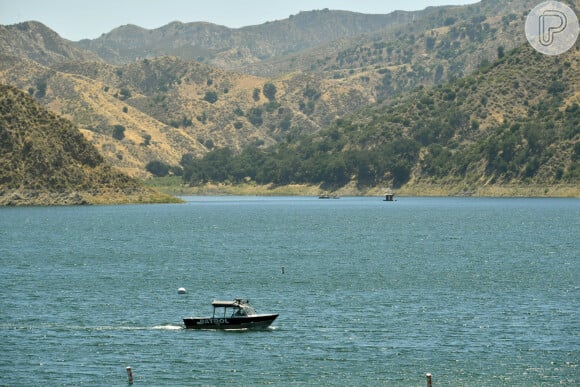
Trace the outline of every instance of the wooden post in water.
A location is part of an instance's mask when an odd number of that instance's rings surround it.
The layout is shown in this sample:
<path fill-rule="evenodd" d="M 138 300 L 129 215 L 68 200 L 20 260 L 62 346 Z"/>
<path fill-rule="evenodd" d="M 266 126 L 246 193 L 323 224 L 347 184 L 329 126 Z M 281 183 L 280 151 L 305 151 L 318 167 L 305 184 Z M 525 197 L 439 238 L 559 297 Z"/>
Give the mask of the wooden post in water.
<path fill-rule="evenodd" d="M 432 387 L 432 377 L 431 373 L 426 373 L 427 385 L 428 387 Z"/>
<path fill-rule="evenodd" d="M 133 379 L 132 368 L 130 366 L 126 367 L 126 369 L 128 378 L 128 382 L 129 384 L 133 384 Z"/>

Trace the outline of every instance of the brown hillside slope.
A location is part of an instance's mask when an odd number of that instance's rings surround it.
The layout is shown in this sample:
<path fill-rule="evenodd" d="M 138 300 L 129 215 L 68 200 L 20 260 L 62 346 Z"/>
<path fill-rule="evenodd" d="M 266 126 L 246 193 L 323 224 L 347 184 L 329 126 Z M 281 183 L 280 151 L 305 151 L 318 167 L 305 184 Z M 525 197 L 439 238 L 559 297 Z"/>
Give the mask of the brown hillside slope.
<path fill-rule="evenodd" d="M 141 176 L 145 175 L 144 168 L 148 161 L 159 160 L 174 165 L 178 163 L 182 154 L 203 147 L 198 142 L 195 135 L 177 131 L 146 113 L 132 107 L 129 100 L 121 95 L 121 89 L 130 90 L 134 99 L 138 100 L 144 97 L 133 87 L 122 86 L 116 81 L 115 68 L 109 65 L 93 62 L 76 62 L 78 67 L 84 67 L 88 72 L 94 72 L 94 80 L 83 74 L 73 74 L 48 68 L 30 60 L 4 56 L 0 56 L 0 83 L 5 83 L 26 90 L 51 111 L 72 121 L 98 149 L 108 163 L 132 176 Z M 114 138 L 113 133 L 117 125 L 124 128 L 123 138 Z M 102 82 L 101 78 L 107 78 L 106 84 Z"/>
<path fill-rule="evenodd" d="M 29 96 L 13 87 L 0 85 L 0 205 L 52 205 L 106 203 L 172 201 L 173 199 L 144 187 L 137 181 L 107 165 L 96 149 L 89 143 L 72 123 L 49 112 L 39 105 Z"/>

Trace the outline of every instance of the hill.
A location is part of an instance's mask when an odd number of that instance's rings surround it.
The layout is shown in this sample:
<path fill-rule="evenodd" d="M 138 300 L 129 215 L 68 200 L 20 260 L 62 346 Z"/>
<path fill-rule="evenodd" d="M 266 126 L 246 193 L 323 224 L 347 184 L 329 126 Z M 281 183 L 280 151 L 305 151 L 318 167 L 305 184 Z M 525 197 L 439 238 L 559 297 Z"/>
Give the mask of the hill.
<path fill-rule="evenodd" d="M 422 17 L 425 11 L 415 12 L 398 12 L 386 15 L 370 15 L 352 12 L 324 9 L 320 10 L 301 12 L 286 19 L 268 22 L 263 24 L 235 29 L 204 22 L 183 23 L 174 22 L 156 29 L 149 30 L 133 25 L 122 26 L 94 40 L 82 40 L 74 44 L 80 48 L 91 51 L 111 64 L 125 64 L 144 59 L 162 56 L 177 56 L 186 60 L 194 60 L 220 66 L 227 69 L 235 69 L 244 64 L 258 62 L 265 59 L 293 53 L 327 42 L 346 37 L 358 35 L 409 22 L 414 18 Z"/>
<path fill-rule="evenodd" d="M 571 194 L 577 196 L 580 179 L 580 95 L 576 87 L 580 82 L 580 43 L 560 57 L 546 57 L 524 45 L 504 55 L 501 59 L 482 68 L 474 75 L 431 88 L 420 87 L 414 91 L 337 121 L 329 128 L 310 136 L 304 136 L 264 151 L 248 148 L 237 157 L 221 149 L 211 153 L 201 160 L 189 160 L 184 175 L 192 184 L 221 181 L 231 182 L 254 181 L 260 184 L 319 184 L 328 189 L 338 190 L 353 183 L 363 190 L 375 187 L 397 187 L 414 193 L 416 188 L 436 185 L 456 194 L 474 194 L 486 187 L 515 185 L 544 187 L 546 191 L 558 185 L 570 186 Z"/>
<path fill-rule="evenodd" d="M 44 44 L 55 39 L 55 33 L 34 23 L 4 27 L 0 32 L 0 40 L 7 47 L 0 59 L 0 81 L 27 91 L 54 112 L 72 120 L 110 163 L 133 176 L 148 177 L 147 164 L 158 161 L 173 166 L 178 165 L 184 155 L 202 156 L 216 147 L 229 147 L 237 152 L 249 145 L 269 146 L 299 135 L 315 133 L 335 121 L 369 105 L 390 98 L 420 85 L 431 85 L 474 72 L 481 63 L 495 61 L 499 49 L 506 51 L 515 44 L 528 0 L 516 0 L 507 5 L 496 1 L 487 1 L 469 7 L 440 7 L 412 13 L 398 12 L 388 15 L 368 15 L 326 10 L 301 13 L 288 19 L 235 30 L 203 23 L 175 23 L 150 31 L 131 26 L 120 28 L 96 40 L 77 45 L 62 39 L 58 44 Z M 243 59 L 248 51 L 240 49 L 240 62 L 222 66 L 239 70 L 231 71 L 189 60 L 183 45 L 206 44 L 206 49 L 230 50 L 245 44 L 254 44 L 253 49 L 269 46 L 269 54 L 257 59 Z M 154 57 L 120 65 L 109 64 L 102 60 L 90 60 L 91 52 L 82 48 L 93 43 L 122 54 L 130 46 L 136 59 L 170 52 L 182 57 Z M 37 50 L 51 60 L 37 61 Z M 173 51 L 158 51 L 173 46 L 183 48 Z M 245 38 L 239 41 L 230 37 L 241 33 Z M 265 87 L 276 92 L 267 97 L 264 91 Z M 20 33 L 25 38 L 11 39 Z M 286 34 L 288 39 L 273 39 Z M 67 47 L 53 52 L 53 47 Z M 70 51 L 76 54 L 60 55 Z M 36 33 L 23 32 L 34 29 Z"/>
<path fill-rule="evenodd" d="M 43 65 L 48 65 L 65 61 L 93 61 L 100 62 L 101 60 L 97 55 L 89 51 L 77 48 L 72 42 L 62 38 L 55 32 L 41 23 L 32 21 L 6 26 L 0 25 L 0 51 L 3 55 L 21 58 L 26 58 L 37 62 Z"/>
<path fill-rule="evenodd" d="M 131 202 L 173 201 L 173 199 L 144 187 L 141 183 L 112 168 L 104 162 L 103 158 L 75 127 L 71 122 L 56 116 L 43 108 L 28 95 L 10 86 L 0 85 L 0 205 L 52 205 L 75 204 Z"/>
<path fill-rule="evenodd" d="M 156 29 L 149 30 L 133 25 L 122 26 L 96 39 L 74 42 L 77 47 L 94 53 L 110 64 L 124 64 L 164 56 L 175 56 L 185 60 L 194 60 L 229 70 L 264 77 L 276 77 L 294 71 L 320 72 L 340 69 L 347 70 L 389 62 L 412 65 L 422 54 L 443 52 L 444 58 L 457 57 L 452 71 L 464 70 L 464 56 L 482 43 L 494 41 L 510 50 L 526 40 L 508 27 L 519 27 L 522 16 L 537 3 L 533 0 L 513 0 L 509 1 L 485 0 L 469 6 L 429 7 L 423 10 L 410 12 L 398 11 L 383 15 L 373 15 L 327 9 L 301 12 L 286 19 L 235 29 L 204 22 L 185 23 L 174 22 Z M 496 46 L 492 43 L 489 48 L 479 52 L 475 66 L 490 54 L 495 55 Z"/>
<path fill-rule="evenodd" d="M 412 12 L 398 23 L 391 23 L 378 30 L 331 40 L 297 52 L 280 55 L 245 64 L 235 70 L 262 76 L 273 76 L 294 71 L 302 71 L 320 73 L 332 77 L 345 78 L 353 74 L 372 77 L 373 71 L 390 69 L 394 80 L 398 78 L 396 70 L 402 70 L 406 76 L 402 79 L 414 78 L 416 83 L 445 81 L 449 76 L 460 77 L 474 71 L 482 61 L 492 61 L 496 59 L 497 48 L 512 49 L 525 42 L 525 36 L 521 33 L 527 12 L 538 3 L 533 0 L 516 0 L 510 1 L 484 0 L 478 3 L 462 6 L 431 7 L 419 12 Z M 380 87 L 381 83 L 370 82 L 373 87 Z M 402 13 L 394 12 L 393 18 Z"/>
<path fill-rule="evenodd" d="M 495 101 L 485 84 L 447 93 L 438 104 L 440 97 L 420 94 L 444 85 L 446 89 L 493 68 L 514 68 L 522 80 L 514 84 L 507 75 L 504 80 L 520 93 L 528 72 L 535 73 L 519 62 L 502 64 L 512 49 L 519 50 L 524 42 L 523 25 L 527 13 L 536 3 L 532 0 L 485 0 L 469 6 L 429 8 L 419 12 L 398 12 L 388 15 L 369 15 L 327 10 L 306 12 L 281 20 L 235 30 L 206 23 L 173 23 L 151 31 L 135 26 L 123 26 L 93 41 L 69 42 L 35 22 L 0 28 L 0 81 L 23 89 L 52 111 L 73 121 L 110 164 L 133 176 L 146 177 L 154 173 L 181 173 L 181 168 L 192 160 L 213 157 L 227 147 L 235 158 L 245 152 L 279 152 L 310 153 L 309 173 L 337 161 L 312 158 L 314 144 L 324 143 L 324 147 L 344 146 L 332 158 L 362 153 L 332 173 L 339 177 L 304 176 L 293 180 L 315 180 L 338 186 L 348 180 L 366 188 L 369 184 L 428 184 L 433 181 L 457 184 L 465 178 L 450 172 L 448 180 L 418 162 L 437 153 L 436 144 L 460 156 L 466 147 L 500 128 L 504 117 L 522 122 L 529 113 L 527 105 L 537 103 L 532 90 L 522 96 L 511 89 L 501 92 L 510 97 Z M 392 164 L 373 165 L 366 158 L 381 156 L 357 141 L 368 137 L 370 144 L 383 124 L 404 132 L 384 135 L 391 140 L 404 140 L 418 149 L 404 166 L 398 165 L 399 177 L 394 179 Z M 484 184 L 523 181 L 521 176 L 496 175 L 489 182 L 479 170 L 468 179 L 473 186 L 477 173 Z M 552 185 L 574 176 L 574 164 L 560 163 L 559 179 L 546 181 Z M 286 181 L 300 160 L 290 160 L 282 178 L 269 176 L 271 181 Z M 556 162 L 544 156 L 534 159 L 539 171 Z M 461 131 L 467 121 L 481 137 L 469 138 Z M 575 77 L 560 81 L 567 90 L 577 86 Z M 355 137 L 339 124 L 352 122 L 357 129 Z M 531 166 L 524 181 L 541 181 Z M 479 108 L 478 112 L 463 111 L 465 100 Z M 555 122 L 560 120 L 557 109 L 544 113 Z M 558 108 L 564 112 L 575 107 L 567 101 Z M 383 111 L 393 109 L 403 109 L 384 119 Z M 386 149 L 384 155 L 401 156 L 398 150 Z M 379 123 L 369 123 L 369 117 L 383 117 Z M 353 167 L 366 163 L 370 171 Z M 449 117 L 449 111 L 458 112 L 456 117 Z M 424 101 L 415 106 L 412 98 Z M 342 145 L 332 144 L 338 136 Z M 420 118 L 406 112 L 420 112 Z M 455 142 L 447 145 L 449 135 Z M 390 119 L 403 120 L 396 125 Z"/>

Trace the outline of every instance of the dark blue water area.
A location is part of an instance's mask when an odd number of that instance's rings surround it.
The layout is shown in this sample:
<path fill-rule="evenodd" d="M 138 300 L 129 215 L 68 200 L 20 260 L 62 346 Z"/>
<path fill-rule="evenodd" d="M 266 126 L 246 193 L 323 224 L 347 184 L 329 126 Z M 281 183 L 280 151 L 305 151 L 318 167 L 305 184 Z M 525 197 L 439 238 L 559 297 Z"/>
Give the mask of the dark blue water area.
<path fill-rule="evenodd" d="M 434 386 L 511 385 L 579 385 L 580 377 L 580 199 L 404 198 L 388 203 L 379 198 L 344 197 L 337 200 L 297 197 L 219 197 L 185 197 L 186 204 L 66 207 L 0 208 L 0 385 L 127 385 L 126 366 L 132 366 L 135 385 L 379 385 L 424 386 L 426 372 L 432 373 Z M 212 299 L 249 298 L 259 312 L 281 314 L 269 331 L 196 331 L 183 329 L 182 317 L 210 315 Z M 187 294 L 177 294 L 178 287 L 186 287 Z"/>

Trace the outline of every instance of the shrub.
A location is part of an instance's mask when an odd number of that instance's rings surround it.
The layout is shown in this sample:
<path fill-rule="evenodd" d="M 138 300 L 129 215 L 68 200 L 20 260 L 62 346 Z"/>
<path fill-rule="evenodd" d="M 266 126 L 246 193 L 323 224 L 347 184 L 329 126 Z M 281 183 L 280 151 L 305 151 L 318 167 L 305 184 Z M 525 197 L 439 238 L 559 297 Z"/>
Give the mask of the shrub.
<path fill-rule="evenodd" d="M 132 95 L 131 91 L 130 90 L 126 88 L 122 88 L 120 91 L 120 98 L 121 100 L 125 100 L 131 97 Z"/>
<path fill-rule="evenodd" d="M 143 143 L 141 145 L 145 146 L 149 146 L 152 138 L 151 135 L 147 134 L 146 134 L 144 135 L 143 136 Z"/>
<path fill-rule="evenodd" d="M 260 89 L 256 88 L 255 88 L 253 92 L 253 98 L 255 102 L 256 100 L 256 102 L 260 100 Z"/>
<path fill-rule="evenodd" d="M 274 101 L 277 90 L 276 86 L 273 84 L 269 82 L 263 85 L 263 94 L 267 97 L 269 101 Z"/>
<path fill-rule="evenodd" d="M 248 113 L 248 119 L 253 125 L 258 126 L 262 125 L 263 121 L 262 114 L 262 110 L 259 108 L 252 108 Z"/>
<path fill-rule="evenodd" d="M 115 125 L 113 129 L 113 132 L 112 137 L 118 140 L 123 140 L 125 136 L 124 134 L 125 130 L 125 127 L 121 125 Z"/>
<path fill-rule="evenodd" d="M 146 166 L 146 170 L 148 171 L 155 176 L 160 177 L 167 176 L 171 168 L 172 167 L 163 162 L 158 160 L 156 160 L 149 162 Z"/>
<path fill-rule="evenodd" d="M 218 100 L 218 96 L 216 92 L 214 91 L 206 91 L 204 98 L 204 100 L 208 102 L 213 104 L 214 103 Z"/>

